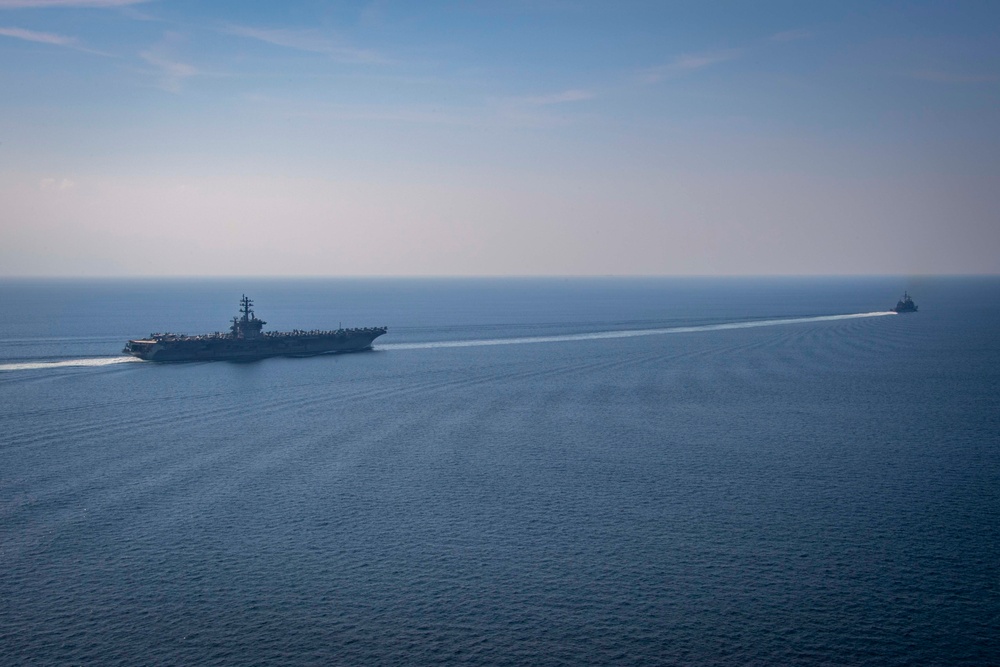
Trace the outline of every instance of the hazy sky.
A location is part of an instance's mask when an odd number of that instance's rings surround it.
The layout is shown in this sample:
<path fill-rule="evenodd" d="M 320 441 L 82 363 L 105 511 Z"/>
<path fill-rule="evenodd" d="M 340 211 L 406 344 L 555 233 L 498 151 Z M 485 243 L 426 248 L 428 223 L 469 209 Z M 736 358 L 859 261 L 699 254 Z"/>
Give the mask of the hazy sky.
<path fill-rule="evenodd" d="M 120 0 L 0 0 L 0 275 L 342 275 L 999 273 L 1000 269 L 1000 2 L 709 2 L 546 0 L 415 2 Z"/>

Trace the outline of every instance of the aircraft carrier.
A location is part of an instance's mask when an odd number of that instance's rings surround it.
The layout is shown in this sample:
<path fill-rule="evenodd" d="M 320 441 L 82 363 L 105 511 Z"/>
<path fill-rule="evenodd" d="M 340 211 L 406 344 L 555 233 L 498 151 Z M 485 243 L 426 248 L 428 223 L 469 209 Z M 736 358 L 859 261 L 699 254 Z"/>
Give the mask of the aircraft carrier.
<path fill-rule="evenodd" d="M 123 352 L 141 359 L 160 362 L 203 361 L 220 360 L 247 361 L 277 356 L 309 356 L 332 353 L 355 352 L 371 349 L 374 340 L 387 332 L 387 327 L 380 327 L 280 332 L 263 332 L 266 322 L 256 317 L 251 300 L 243 295 L 240 304 L 240 315 L 233 317 L 229 333 L 219 332 L 194 336 L 169 333 L 153 333 L 147 338 L 127 341 Z"/>

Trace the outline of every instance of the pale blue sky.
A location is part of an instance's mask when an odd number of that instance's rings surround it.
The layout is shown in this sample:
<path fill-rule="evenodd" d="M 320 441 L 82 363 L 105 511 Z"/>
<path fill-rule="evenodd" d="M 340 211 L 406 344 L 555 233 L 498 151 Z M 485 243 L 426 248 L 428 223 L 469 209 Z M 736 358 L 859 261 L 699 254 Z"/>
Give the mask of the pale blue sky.
<path fill-rule="evenodd" d="M 998 273 L 1000 263 L 1000 2 L 591 2 L 587 1 L 427 2 L 0 0 L 0 275 L 393 275 Z"/>

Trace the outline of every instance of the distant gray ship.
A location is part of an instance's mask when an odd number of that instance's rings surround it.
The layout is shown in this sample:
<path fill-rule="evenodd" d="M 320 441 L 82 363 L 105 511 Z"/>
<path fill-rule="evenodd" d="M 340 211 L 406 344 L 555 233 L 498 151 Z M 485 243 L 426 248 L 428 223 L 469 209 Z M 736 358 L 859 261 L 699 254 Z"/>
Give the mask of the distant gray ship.
<path fill-rule="evenodd" d="M 216 333 L 192 336 L 168 333 L 153 333 L 147 338 L 128 341 L 123 352 L 145 360 L 161 362 L 217 360 L 252 360 L 277 356 L 310 356 L 330 353 L 353 352 L 371 349 L 374 340 L 388 331 L 386 327 L 280 332 L 262 332 L 265 321 L 257 318 L 252 308 L 253 302 L 244 295 L 240 303 L 240 315 L 233 318 L 229 333 Z"/>
<path fill-rule="evenodd" d="M 906 291 L 903 296 L 892 310 L 897 313 L 904 313 L 917 312 L 918 308 Z"/>

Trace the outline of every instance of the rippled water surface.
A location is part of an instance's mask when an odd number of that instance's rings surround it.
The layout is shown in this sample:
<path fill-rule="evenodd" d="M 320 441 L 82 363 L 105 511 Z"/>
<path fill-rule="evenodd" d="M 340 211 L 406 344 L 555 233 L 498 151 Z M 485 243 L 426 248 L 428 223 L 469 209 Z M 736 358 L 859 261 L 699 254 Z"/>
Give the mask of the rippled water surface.
<path fill-rule="evenodd" d="M 0 664 L 346 664 L 649 665 L 654 664 L 980 665 L 1000 662 L 1000 279 L 648 280 L 0 281 Z M 125 339 L 163 330 L 196 333 L 224 329 L 244 291 L 272 330 L 388 325 L 372 353 L 240 363 L 151 364 L 117 357 Z M 921 307 L 914 316 L 884 313 L 907 288 Z"/>

